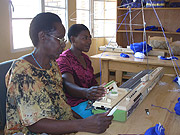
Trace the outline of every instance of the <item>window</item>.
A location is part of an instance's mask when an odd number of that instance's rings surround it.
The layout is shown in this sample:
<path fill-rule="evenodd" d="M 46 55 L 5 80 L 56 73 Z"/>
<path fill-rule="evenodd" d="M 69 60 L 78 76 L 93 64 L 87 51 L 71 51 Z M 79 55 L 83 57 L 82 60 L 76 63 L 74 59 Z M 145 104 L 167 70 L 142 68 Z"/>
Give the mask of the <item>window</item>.
<path fill-rule="evenodd" d="M 67 1 L 65 0 L 43 0 L 45 1 L 45 5 L 44 8 L 45 12 L 51 12 L 56 14 L 61 18 L 62 22 L 65 27 L 66 30 L 68 28 L 68 24 L 67 17 L 68 19 L 67 8 Z"/>
<path fill-rule="evenodd" d="M 12 13 L 12 36 L 13 50 L 16 49 L 18 49 L 26 47 L 31 47 L 32 45 L 31 41 L 29 37 L 29 26 L 32 19 L 36 14 L 42 11 L 41 6 L 41 2 L 38 0 L 26 0 L 26 2 L 23 1 L 25 0 L 13 0 L 14 11 L 10 12 Z"/>
<path fill-rule="evenodd" d="M 89 29 L 89 30 L 91 29 L 90 20 L 90 0 L 76 0 L 76 16 L 77 20 L 76 18 L 76 23 L 81 24 L 82 24 L 86 25 Z"/>
<path fill-rule="evenodd" d="M 113 40 L 115 40 L 116 30 L 116 0 L 94 0 L 93 5 L 93 32 L 94 30 L 93 35 L 95 37 L 104 37 L 108 39 L 109 37 L 109 39 L 113 38 Z"/>
<path fill-rule="evenodd" d="M 10 8 L 11 14 L 12 24 L 11 22 L 12 30 L 11 34 L 12 36 L 12 51 L 23 50 L 29 48 L 30 48 L 33 46 L 29 36 L 29 29 L 30 23 L 33 17 L 39 13 L 43 11 L 48 12 L 52 12 L 57 14 L 60 16 L 65 27 L 67 26 L 66 19 L 66 0 L 25 0 L 27 1 L 21 0 L 13 0 L 12 2 L 13 8 Z"/>
<path fill-rule="evenodd" d="M 113 39 L 115 42 L 116 28 L 116 0 L 76 0 L 76 16 L 77 18 L 76 23 L 82 23 L 86 25 L 91 31 L 93 35 L 93 37 L 104 37 L 108 39 L 109 38 Z M 88 23 L 89 19 L 91 23 L 89 25 Z"/>

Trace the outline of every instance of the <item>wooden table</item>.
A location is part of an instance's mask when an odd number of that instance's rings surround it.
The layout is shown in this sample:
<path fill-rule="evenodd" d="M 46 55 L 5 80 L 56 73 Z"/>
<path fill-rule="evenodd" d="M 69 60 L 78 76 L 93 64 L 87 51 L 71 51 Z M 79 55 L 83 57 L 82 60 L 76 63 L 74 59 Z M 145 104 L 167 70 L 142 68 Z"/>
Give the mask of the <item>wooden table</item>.
<path fill-rule="evenodd" d="M 115 81 L 119 83 L 120 84 L 122 84 L 123 71 L 129 72 L 133 72 L 137 73 L 138 72 L 149 68 L 150 69 L 154 69 L 157 67 L 164 67 L 165 74 L 175 74 L 174 68 L 171 60 L 162 60 L 160 59 L 156 56 L 148 56 L 148 66 L 147 63 L 147 59 L 140 59 L 136 58 L 131 54 L 129 54 L 130 58 L 126 58 L 120 57 L 120 53 L 104 52 L 102 56 L 102 54 L 99 54 L 91 56 L 91 58 L 97 59 L 101 59 L 102 61 L 101 70 L 102 68 L 102 83 L 106 82 L 106 83 L 110 81 L 109 78 L 109 71 L 115 71 Z M 180 65 L 180 60 L 178 60 L 177 61 L 178 65 Z M 179 59 L 180 59 L 180 57 L 178 57 Z"/>
<path fill-rule="evenodd" d="M 178 97 L 180 97 L 180 93 L 172 91 L 171 90 L 177 89 L 178 85 L 176 83 L 172 82 L 173 78 L 169 76 L 163 76 L 163 77 L 160 82 L 163 82 L 167 84 L 163 85 L 160 85 L 160 83 L 157 83 L 157 84 L 154 88 L 138 107 L 132 114 L 126 122 L 124 123 L 113 121 L 109 128 L 101 135 L 108 135 L 129 134 L 144 134 L 147 129 L 154 126 L 160 122 L 163 126 L 165 129 L 165 135 L 180 135 L 180 116 L 174 113 L 171 113 L 164 109 L 163 109 L 156 107 L 151 106 L 151 104 L 162 107 L 167 108 L 171 111 L 174 112 L 174 107 L 177 102 Z M 92 133 L 88 133 L 80 132 L 76 134 L 79 135 L 93 135 Z M 150 114 L 148 115 L 146 114 L 145 109 L 149 109 Z"/>

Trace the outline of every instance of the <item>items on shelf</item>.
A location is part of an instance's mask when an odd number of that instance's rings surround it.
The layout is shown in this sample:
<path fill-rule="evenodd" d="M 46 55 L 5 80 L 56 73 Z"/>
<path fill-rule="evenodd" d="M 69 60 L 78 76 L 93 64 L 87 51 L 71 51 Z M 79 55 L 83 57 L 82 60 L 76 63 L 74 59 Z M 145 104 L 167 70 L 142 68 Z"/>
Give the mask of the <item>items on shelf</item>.
<path fill-rule="evenodd" d="M 147 0 L 146 3 L 146 8 L 153 8 L 151 7 L 160 8 L 165 7 L 165 0 Z M 152 2 L 152 3 L 151 4 L 151 2 Z"/>
<path fill-rule="evenodd" d="M 147 26 L 145 29 L 146 31 L 162 31 L 161 27 L 157 27 L 153 25 L 151 26 Z M 144 29 L 144 28 L 139 28 L 141 29 L 134 29 L 136 30 L 143 31 Z M 163 29 L 165 32 L 164 28 Z"/>
<path fill-rule="evenodd" d="M 180 8 L 169 8 L 170 3 L 175 2 L 180 2 L 179 0 L 165 0 L 165 7 L 168 7 L 168 8 L 159 8 L 155 10 L 152 9 L 154 8 L 134 8 L 130 9 L 126 8 L 121 8 L 119 7 L 124 7 L 126 5 L 122 6 L 124 1 L 126 0 L 117 0 L 117 21 L 116 26 L 117 24 L 116 36 L 116 40 L 117 44 L 125 48 L 129 45 L 133 42 L 139 42 L 143 41 L 143 37 L 142 34 L 146 35 L 146 37 L 151 36 L 164 36 L 164 33 L 168 38 L 172 37 L 174 41 L 180 40 L 179 39 L 179 33 L 177 30 L 180 26 L 178 22 L 178 21 L 180 17 L 178 14 L 180 10 Z M 141 9 L 145 13 L 143 14 L 139 13 Z M 147 28 L 146 29 L 146 33 L 143 33 L 145 28 Z M 143 0 L 147 2 L 151 0 Z M 144 29 L 143 24 L 146 24 Z M 143 23 L 143 19 L 144 17 L 144 21 Z M 161 28 L 159 27 L 162 26 Z"/>
<path fill-rule="evenodd" d="M 165 7 L 169 7 L 170 0 L 165 0 Z"/>
<path fill-rule="evenodd" d="M 180 32 L 180 28 L 179 27 L 176 31 L 176 32 Z"/>
<path fill-rule="evenodd" d="M 170 7 L 180 7 L 180 2 L 171 2 L 170 5 Z"/>
<path fill-rule="evenodd" d="M 141 0 L 136 0 L 134 3 L 133 0 L 122 0 L 121 5 L 122 8 L 129 8 L 127 7 L 136 8 L 141 8 Z"/>

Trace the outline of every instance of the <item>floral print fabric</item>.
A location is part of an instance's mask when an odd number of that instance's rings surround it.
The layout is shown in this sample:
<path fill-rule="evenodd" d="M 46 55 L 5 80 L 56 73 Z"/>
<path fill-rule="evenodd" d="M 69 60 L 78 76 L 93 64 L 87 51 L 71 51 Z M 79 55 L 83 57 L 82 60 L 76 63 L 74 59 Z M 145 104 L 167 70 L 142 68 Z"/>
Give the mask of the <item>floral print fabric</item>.
<path fill-rule="evenodd" d="M 15 60 L 11 67 L 6 76 L 7 95 L 6 120 L 7 118 L 5 133 L 8 134 L 12 134 L 17 132 L 21 132 L 27 135 L 35 134 L 30 132 L 26 127 L 31 125 L 35 123 L 41 119 L 46 118 L 60 120 L 69 120 L 74 119 L 72 115 L 71 108 L 66 102 L 66 98 L 64 93 L 62 89 L 62 80 L 60 71 L 56 62 L 51 60 L 52 67 L 48 70 L 40 69 L 34 66 L 27 61 L 23 59 Z"/>

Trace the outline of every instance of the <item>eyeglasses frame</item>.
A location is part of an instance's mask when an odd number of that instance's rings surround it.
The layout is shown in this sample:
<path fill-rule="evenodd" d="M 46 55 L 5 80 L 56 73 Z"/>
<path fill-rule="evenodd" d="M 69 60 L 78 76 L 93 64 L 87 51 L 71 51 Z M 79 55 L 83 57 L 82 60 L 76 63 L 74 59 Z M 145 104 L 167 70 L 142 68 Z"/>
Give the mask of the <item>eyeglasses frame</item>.
<path fill-rule="evenodd" d="M 53 35 L 47 34 L 47 35 L 56 39 L 60 41 L 60 44 L 66 43 L 68 41 L 66 40 L 65 40 L 64 36 L 63 38 L 59 38 Z"/>

